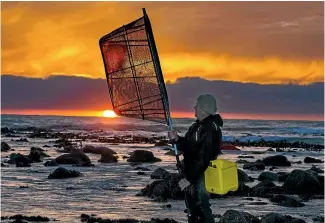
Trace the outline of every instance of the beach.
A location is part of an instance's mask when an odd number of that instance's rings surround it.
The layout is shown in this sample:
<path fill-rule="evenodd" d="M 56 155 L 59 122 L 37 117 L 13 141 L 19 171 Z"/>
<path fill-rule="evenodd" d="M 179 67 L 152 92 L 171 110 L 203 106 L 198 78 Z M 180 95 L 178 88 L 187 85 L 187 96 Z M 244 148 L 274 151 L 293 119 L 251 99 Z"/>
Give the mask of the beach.
<path fill-rule="evenodd" d="M 171 173 L 177 173 L 175 156 L 165 154 L 173 148 L 166 143 L 167 126 L 157 123 L 124 118 L 112 119 L 86 117 L 30 116 L 1 115 L 2 130 L 1 139 L 10 146 L 10 150 L 1 152 L 1 191 L 1 217 L 7 217 L 19 214 L 26 216 L 42 216 L 62 222 L 81 222 L 81 215 L 95 215 L 104 219 L 124 219 L 149 220 L 153 218 L 172 219 L 178 222 L 186 222 L 186 217 L 184 200 L 171 197 L 161 197 L 157 199 L 147 196 L 144 189 L 158 179 L 152 179 L 152 173 L 160 167 Z M 251 120 L 225 120 L 223 131 L 223 141 L 228 144 L 234 144 L 239 150 L 224 150 L 220 158 L 237 162 L 238 168 L 246 173 L 251 180 L 242 183 L 250 188 L 249 192 L 242 191 L 243 195 L 218 196 L 211 199 L 212 209 L 217 223 L 227 211 L 231 210 L 247 212 L 261 220 L 269 213 L 274 212 L 284 216 L 289 215 L 307 222 L 324 219 L 324 191 L 311 191 L 311 193 L 289 194 L 280 190 L 285 181 L 274 178 L 270 187 L 277 188 L 279 193 L 294 197 L 298 205 L 281 203 L 274 196 L 277 192 L 257 194 L 255 186 L 262 182 L 260 175 L 264 172 L 287 172 L 287 176 L 294 170 L 306 171 L 317 168 L 318 172 L 308 172 L 324 187 L 324 163 L 319 161 L 324 161 L 324 123 L 312 121 L 273 121 Z M 117 161 L 100 162 L 101 154 L 84 152 L 91 162 L 91 165 L 67 164 L 59 164 L 55 166 L 44 166 L 45 163 L 70 152 L 70 148 L 81 149 L 91 145 L 91 148 L 106 147 L 116 152 Z M 10 163 L 12 153 L 19 153 L 26 156 L 31 153 L 32 147 L 40 149 L 50 157 L 42 157 L 40 162 L 33 162 L 27 167 L 17 167 L 16 163 Z M 162 161 L 150 162 L 129 162 L 132 152 L 144 149 Z M 61 179 L 49 179 L 49 175 L 59 167 L 80 172 L 80 176 Z M 193 120 L 189 119 L 174 119 L 175 127 L 183 135 Z M 290 165 L 282 165 L 273 160 L 271 165 L 265 163 L 265 157 L 285 156 Z M 265 164 L 263 169 L 242 167 L 249 162 L 254 166 L 257 160 Z M 306 157 L 315 158 L 309 161 Z M 4 222 L 12 222 L 6 218 Z"/>

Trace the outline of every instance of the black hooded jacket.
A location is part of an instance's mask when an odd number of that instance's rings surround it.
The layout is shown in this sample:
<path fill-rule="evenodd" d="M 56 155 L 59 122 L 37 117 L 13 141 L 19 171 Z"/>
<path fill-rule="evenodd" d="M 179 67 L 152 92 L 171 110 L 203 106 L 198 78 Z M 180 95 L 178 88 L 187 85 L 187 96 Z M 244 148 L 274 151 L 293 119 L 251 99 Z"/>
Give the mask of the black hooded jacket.
<path fill-rule="evenodd" d="M 219 154 L 221 150 L 222 136 L 222 132 L 220 128 L 223 126 L 223 121 L 220 115 L 216 114 L 217 115 L 211 115 L 201 121 L 197 120 L 192 124 L 187 132 L 184 137 L 179 137 L 176 143 L 179 150 L 183 152 L 184 160 L 184 168 L 183 172 L 186 178 L 190 183 L 194 183 L 198 181 L 200 177 L 205 171 L 209 165 L 210 161 L 216 159 Z"/>

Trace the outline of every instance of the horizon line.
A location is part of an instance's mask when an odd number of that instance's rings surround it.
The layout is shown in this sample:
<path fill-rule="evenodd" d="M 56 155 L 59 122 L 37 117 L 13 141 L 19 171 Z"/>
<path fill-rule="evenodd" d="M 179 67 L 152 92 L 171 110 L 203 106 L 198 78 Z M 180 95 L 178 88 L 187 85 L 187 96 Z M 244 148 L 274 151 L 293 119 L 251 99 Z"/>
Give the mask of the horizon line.
<path fill-rule="evenodd" d="M 279 114 L 263 114 L 249 113 L 245 114 L 239 113 L 220 113 L 223 119 L 240 120 L 253 120 L 288 121 L 320 121 L 324 122 L 324 114 Z M 103 111 L 96 111 L 74 110 L 54 110 L 56 109 L 50 110 L 22 110 L 18 111 L 10 110 L 5 110 L 1 109 L 1 115 L 6 115 L 29 116 L 46 116 L 69 117 L 84 117 L 105 118 L 110 119 L 110 117 L 103 117 Z M 178 119 L 184 118 L 185 119 L 195 119 L 194 112 L 171 112 L 171 117 Z M 114 118 L 123 118 L 125 117 L 119 116 Z"/>

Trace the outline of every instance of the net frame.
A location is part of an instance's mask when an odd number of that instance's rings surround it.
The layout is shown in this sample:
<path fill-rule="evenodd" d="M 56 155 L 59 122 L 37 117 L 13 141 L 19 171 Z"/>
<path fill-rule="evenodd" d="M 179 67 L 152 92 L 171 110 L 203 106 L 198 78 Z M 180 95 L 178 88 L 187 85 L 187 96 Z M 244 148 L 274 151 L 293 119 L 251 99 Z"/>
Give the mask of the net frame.
<path fill-rule="evenodd" d="M 143 9 L 143 16 L 128 24 L 124 25 L 100 38 L 99 43 L 104 64 L 106 77 L 110 96 L 114 112 L 120 116 L 135 118 L 163 123 L 166 123 L 170 128 L 172 124 L 171 120 L 167 93 L 161 67 L 155 42 L 150 21 L 145 9 Z M 127 49 L 128 61 L 130 66 L 124 67 L 118 70 L 109 70 L 110 65 L 110 61 L 107 60 L 109 56 L 105 51 L 105 47 L 108 44 L 124 44 Z M 121 104 L 117 104 L 114 99 L 117 97 L 114 94 L 114 79 L 131 79 L 134 81 L 135 91 L 134 99 L 125 102 Z M 141 84 L 140 80 L 146 78 L 156 80 L 156 88 L 157 94 L 144 97 L 142 97 L 139 87 Z M 150 52 L 150 59 L 140 63 L 135 63 L 132 53 L 132 47 L 147 47 Z M 144 65 L 152 65 L 154 69 L 154 75 L 142 76 L 138 76 L 136 68 Z M 146 37 L 145 39 L 129 39 L 129 34 L 135 33 L 145 31 Z M 132 76 L 122 77 L 114 76 L 117 72 L 122 72 L 127 69 L 131 69 Z M 158 103 L 162 107 L 154 108 L 146 108 L 149 104 Z M 128 109 L 121 109 L 124 105 Z M 118 39 L 120 38 L 125 40 Z"/>

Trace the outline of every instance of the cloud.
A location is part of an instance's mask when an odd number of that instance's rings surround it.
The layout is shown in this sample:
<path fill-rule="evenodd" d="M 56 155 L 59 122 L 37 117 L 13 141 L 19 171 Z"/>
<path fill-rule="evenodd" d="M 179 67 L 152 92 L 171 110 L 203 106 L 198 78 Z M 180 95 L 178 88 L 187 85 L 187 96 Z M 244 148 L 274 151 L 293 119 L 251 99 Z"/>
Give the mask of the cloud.
<path fill-rule="evenodd" d="M 1 15 L 2 45 L 1 66 L 2 74 L 7 73 L 32 77 L 44 77 L 55 74 L 67 74 L 99 78 L 105 78 L 103 63 L 98 45 L 99 38 L 109 32 L 142 16 L 141 8 L 145 6 L 150 17 L 163 70 L 167 80 L 175 80 L 180 77 L 191 76 L 201 76 L 205 78 L 239 81 L 243 82 L 250 81 L 263 84 L 288 82 L 313 72 L 313 74 L 300 83 L 309 83 L 323 80 L 324 71 L 324 2 L 162 2 L 58 2 L 54 5 L 50 2 L 3 2 Z M 273 76 L 261 78 L 257 75 L 271 72 Z"/>
<path fill-rule="evenodd" d="M 278 114 L 315 114 L 322 115 L 324 112 L 324 83 L 316 83 L 309 85 L 297 85 L 293 84 L 287 85 L 280 84 L 264 85 L 253 83 L 244 83 L 228 81 L 211 81 L 196 77 L 194 78 L 180 78 L 174 83 L 167 83 L 166 86 L 168 92 L 171 110 L 178 112 L 192 112 L 197 96 L 203 93 L 210 93 L 216 96 L 219 110 L 222 113 L 245 113 Z M 81 77 L 61 76 L 52 76 L 46 79 L 20 77 L 8 75 L 2 75 L 1 79 L 2 109 L 31 109 L 35 110 L 40 109 L 65 110 L 105 110 L 111 108 L 108 90 L 105 79 L 93 79 Z"/>

